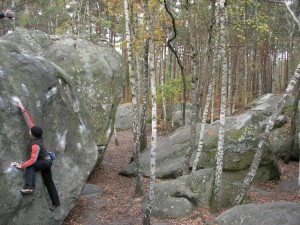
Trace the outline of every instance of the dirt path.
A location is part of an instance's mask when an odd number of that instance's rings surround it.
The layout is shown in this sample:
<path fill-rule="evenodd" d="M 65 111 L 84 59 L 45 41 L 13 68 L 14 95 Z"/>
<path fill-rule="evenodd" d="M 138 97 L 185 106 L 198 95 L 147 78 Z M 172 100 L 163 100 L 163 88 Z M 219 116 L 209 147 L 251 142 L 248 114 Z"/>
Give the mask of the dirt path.
<path fill-rule="evenodd" d="M 87 183 L 95 184 L 100 188 L 102 192 L 100 197 L 91 199 L 86 196 L 81 196 L 79 200 L 74 208 L 66 219 L 63 225 L 141 225 L 143 215 L 140 209 L 141 199 L 133 199 L 133 194 L 135 186 L 135 178 L 129 178 L 118 175 L 128 163 L 132 155 L 132 133 L 128 131 L 118 132 L 119 146 L 116 146 L 113 138 L 109 145 L 103 161 L 100 167 L 96 169 L 90 177 Z M 282 164 L 282 179 L 279 181 L 270 181 L 253 188 L 253 191 L 249 194 L 253 203 L 260 203 L 274 201 L 289 201 L 300 202 L 298 183 L 298 163 L 294 162 L 287 165 Z M 187 219 L 152 219 L 152 225 L 203 225 L 212 224 L 217 214 L 213 215 L 207 210 L 196 210 L 191 218 Z M 145 179 L 144 183 L 146 189 L 149 185 L 149 180 Z"/>

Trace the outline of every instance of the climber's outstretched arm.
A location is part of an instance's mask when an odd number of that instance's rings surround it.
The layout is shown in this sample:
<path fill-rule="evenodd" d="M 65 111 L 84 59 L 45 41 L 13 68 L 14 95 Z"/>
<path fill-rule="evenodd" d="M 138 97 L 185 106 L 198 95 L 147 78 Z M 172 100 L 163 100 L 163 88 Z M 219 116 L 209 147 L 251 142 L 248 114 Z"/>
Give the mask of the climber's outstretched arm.
<path fill-rule="evenodd" d="M 18 106 L 17 104 L 18 107 L 21 111 L 25 120 L 25 121 L 29 128 L 32 128 L 34 125 L 31 119 L 26 110 L 23 106 L 21 102 L 18 102 Z"/>

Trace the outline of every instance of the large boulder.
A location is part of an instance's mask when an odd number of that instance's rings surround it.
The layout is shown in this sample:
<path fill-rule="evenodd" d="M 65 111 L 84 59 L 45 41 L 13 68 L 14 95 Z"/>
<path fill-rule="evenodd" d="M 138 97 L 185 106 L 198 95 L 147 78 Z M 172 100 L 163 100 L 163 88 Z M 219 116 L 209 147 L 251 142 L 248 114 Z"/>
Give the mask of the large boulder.
<path fill-rule="evenodd" d="M 300 213 L 299 215 L 300 208 L 300 204 L 291 202 L 271 202 L 273 203 L 255 204 L 250 204 L 237 206 L 230 209 L 221 214 L 216 220 L 216 225 L 256 225 L 260 224 L 269 225 L 299 225 L 300 219 Z"/>
<path fill-rule="evenodd" d="M 273 95 L 268 95 L 263 97 L 259 100 L 253 103 L 253 107 L 248 111 L 242 114 L 232 117 L 227 118 L 225 126 L 225 138 L 224 161 L 224 171 L 234 172 L 247 170 L 251 164 L 261 136 L 265 129 L 267 123 L 280 97 Z M 156 159 L 157 173 L 157 177 L 164 178 L 175 178 L 179 176 L 190 137 L 190 126 L 184 126 L 175 131 L 173 134 L 157 142 L 157 154 Z M 200 168 L 214 167 L 216 162 L 215 158 L 217 149 L 219 122 L 217 121 L 211 124 L 206 124 L 203 149 L 198 166 Z M 262 169 L 263 177 L 257 177 L 258 180 L 266 180 L 278 178 L 280 172 L 272 151 L 272 142 L 265 147 L 259 170 Z M 141 154 L 141 165 L 142 173 L 146 176 L 150 176 L 150 166 L 148 162 L 150 155 L 149 147 L 145 152 Z M 134 175 L 134 166 L 131 162 L 124 170 L 121 174 L 128 175 Z M 200 125 L 197 123 L 196 143 L 198 143 Z M 192 166 L 197 148 L 194 148 L 190 166 Z M 291 97 L 288 103 L 290 106 L 293 102 Z"/>
<path fill-rule="evenodd" d="M 0 201 L 0 225 L 7 225 L 22 224 L 26 225 L 55 224 L 62 224 L 64 219 L 75 204 L 81 193 L 87 179 L 99 158 L 95 135 L 98 130 L 91 124 L 95 122 L 89 105 L 84 103 L 95 96 L 84 96 L 78 90 L 79 86 L 76 86 L 76 79 L 68 74 L 69 69 L 79 65 L 69 63 L 61 67 L 46 58 L 51 47 L 64 39 L 62 37 L 57 41 L 52 40 L 47 34 L 37 31 L 23 31 L 15 32 L 0 38 L 0 119 L 2 126 L 0 133 L 0 154 L 1 186 Z M 21 100 L 34 122 L 44 128 L 44 141 L 48 149 L 56 153 L 57 159 L 54 163 L 52 169 L 53 178 L 61 200 L 61 206 L 53 212 L 48 209 L 51 204 L 46 188 L 43 184 L 41 176 L 37 173 L 35 194 L 28 196 L 21 196 L 19 191 L 24 184 L 24 171 L 10 167 L 13 161 L 23 162 L 31 156 L 27 153 L 28 135 L 28 129 L 22 116 L 16 105 L 17 97 Z M 109 65 L 107 62 L 106 67 L 107 76 L 106 85 L 121 74 L 115 70 L 113 75 L 109 72 L 120 65 Z M 118 99 L 115 94 L 109 95 L 111 90 L 106 89 L 98 93 L 102 96 L 109 96 L 113 106 L 118 104 Z M 98 52 L 109 59 L 115 57 L 115 53 L 109 52 L 107 46 L 103 48 L 95 45 Z M 90 53 L 90 48 L 84 52 L 69 52 L 70 56 L 77 53 L 77 57 L 87 58 Z M 108 123 L 114 116 L 114 111 L 112 106 L 111 112 L 104 122 L 99 119 L 98 125 L 102 123 Z M 103 131 L 102 136 L 109 137 L 110 127 L 105 125 L 107 129 Z M 85 67 L 77 67 L 80 72 L 90 67 L 87 61 Z M 79 42 L 93 45 L 89 42 L 82 40 Z M 80 73 L 84 78 L 86 73 Z M 99 79 L 95 73 L 95 80 Z M 97 141 L 99 145 L 99 134 Z M 95 91 L 92 87 L 90 91 Z"/>
<path fill-rule="evenodd" d="M 61 68 L 69 75 L 79 96 L 84 99 L 84 103 L 91 117 L 91 122 L 96 138 L 100 157 L 105 149 L 110 139 L 113 132 L 113 128 L 115 121 L 115 116 L 122 93 L 122 89 L 125 77 L 123 62 L 120 54 L 115 51 L 107 42 L 103 41 L 92 42 L 75 36 L 50 36 L 46 35 L 42 32 L 36 31 L 32 32 L 21 30 L 3 37 L 5 39 L 22 45 L 23 50 L 29 54 L 37 55 L 45 58 Z M 72 103 L 76 106 L 78 102 Z"/>
<path fill-rule="evenodd" d="M 223 164 L 222 189 L 221 192 L 221 205 L 227 207 L 232 205 L 232 201 L 237 194 L 240 186 L 248 172 L 260 140 L 267 123 L 275 108 L 276 104 L 279 100 L 281 96 L 267 95 L 254 102 L 250 110 L 242 114 L 233 117 L 227 118 L 225 126 L 225 142 Z M 190 134 L 190 126 L 186 126 L 179 129 L 168 137 L 158 141 L 157 145 L 156 166 L 156 173 L 157 177 L 166 179 L 175 178 L 180 176 L 186 150 L 188 145 Z M 204 145 L 198 165 L 198 169 L 207 168 L 214 168 L 216 164 L 216 157 L 218 138 L 219 122 L 217 121 L 211 124 L 206 124 Z M 272 150 L 272 142 L 266 144 L 257 173 L 255 177 L 256 182 L 266 181 L 279 178 L 281 173 L 276 157 Z M 144 176 L 150 176 L 150 171 L 149 159 L 150 157 L 150 149 L 148 149 L 140 156 L 141 169 Z M 290 117 L 292 111 L 288 110 L 293 103 L 293 98 L 290 97 L 282 116 L 286 117 Z M 130 163 L 121 174 L 129 176 L 134 175 L 134 164 Z M 274 131 L 283 127 L 285 123 L 282 124 L 282 118 L 280 118 Z M 191 167 L 194 160 L 197 149 L 195 147 L 190 163 Z M 196 143 L 198 143 L 199 131 L 200 127 L 198 123 L 196 136 L 197 138 Z"/>

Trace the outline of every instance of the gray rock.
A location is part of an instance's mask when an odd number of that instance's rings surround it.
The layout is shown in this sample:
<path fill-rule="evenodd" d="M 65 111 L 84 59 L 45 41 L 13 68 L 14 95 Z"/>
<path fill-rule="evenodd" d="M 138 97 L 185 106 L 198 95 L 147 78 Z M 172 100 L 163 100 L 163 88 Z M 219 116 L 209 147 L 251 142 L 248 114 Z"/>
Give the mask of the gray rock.
<path fill-rule="evenodd" d="M 216 224 L 221 225 L 266 225 L 299 225 L 300 221 L 300 213 L 299 215 L 300 207 L 300 203 L 284 202 L 271 202 L 273 203 L 257 204 L 250 204 L 237 206 L 230 209 L 221 214 L 216 220 Z"/>
<path fill-rule="evenodd" d="M 177 179 L 169 181 L 163 181 L 158 183 L 155 188 L 155 197 L 151 214 L 156 217 L 163 218 L 181 218 L 189 216 L 192 212 L 195 206 L 204 207 L 202 208 L 209 207 L 212 191 L 213 182 L 214 178 L 213 169 L 203 169 L 189 175 L 182 176 Z M 148 196 L 143 199 L 142 210 L 145 211 L 147 207 L 148 201 L 147 202 Z"/>
<path fill-rule="evenodd" d="M 235 117 L 228 118 L 225 127 L 225 132 L 224 171 L 240 171 L 248 169 L 251 164 L 261 136 L 264 131 L 265 126 L 275 106 L 271 107 L 264 101 L 265 110 L 256 110 L 262 108 L 257 105 L 254 107 L 256 108 Z M 174 178 L 180 175 L 180 171 L 182 166 L 186 149 L 187 148 L 190 135 L 190 126 L 186 126 L 179 129 L 168 137 L 157 142 L 157 176 L 161 178 Z M 206 124 L 204 143 L 204 147 L 199 161 L 198 168 L 215 167 L 215 159 L 217 148 L 219 123 L 217 121 L 211 124 Z M 275 179 L 279 177 L 280 173 L 279 169 L 276 165 L 276 159 L 272 158 L 271 146 L 267 145 L 262 157 L 261 166 L 265 167 L 264 171 L 266 175 L 263 180 Z M 141 165 L 142 173 L 146 176 L 150 176 L 150 167 L 148 161 L 151 152 L 148 148 L 141 156 Z M 122 173 L 125 175 L 130 175 L 134 174 L 134 166 L 132 162 Z M 198 143 L 200 125 L 197 125 L 196 143 Z M 190 164 L 192 166 L 197 148 L 194 149 L 192 158 Z"/>
<path fill-rule="evenodd" d="M 99 155 L 102 156 L 102 146 L 107 146 L 113 132 L 113 128 L 115 121 L 115 115 L 122 93 L 122 89 L 125 77 L 123 62 L 121 55 L 114 50 L 107 42 L 101 41 L 93 43 L 75 36 L 56 37 L 52 41 L 51 37 L 39 31 L 28 31 L 20 30 L 11 34 L 4 36 L 5 39 L 22 45 L 22 50 L 29 54 L 34 54 L 47 59 L 63 69 L 69 76 L 75 86 L 74 87 L 81 99 L 84 99 L 84 103 L 91 117 L 91 122 L 96 139 L 96 142 L 99 148 Z M 72 103 L 75 109 L 79 107 L 79 101 L 73 101 Z M 63 82 L 64 78 L 60 77 Z"/>
<path fill-rule="evenodd" d="M 117 109 L 116 116 L 115 124 L 115 128 L 118 130 L 125 130 L 132 129 L 133 123 L 133 112 L 132 103 L 123 103 L 125 104 L 120 104 Z"/>
<path fill-rule="evenodd" d="M 101 195 L 101 190 L 97 185 L 88 183 L 86 184 L 85 184 L 84 188 L 81 194 L 82 195 L 97 197 L 100 197 Z"/>
<path fill-rule="evenodd" d="M 114 117 L 114 108 L 118 103 L 117 91 L 112 91 L 106 88 L 101 91 L 91 86 L 90 92 L 100 91 L 106 102 L 111 102 L 112 107 L 107 103 L 106 120 L 100 120 L 95 124 L 95 113 L 91 113 L 89 101 L 95 101 L 96 95 L 87 96 L 79 92 L 74 74 L 69 75 L 69 70 L 74 69 L 83 76 L 82 80 L 88 79 L 88 73 L 82 72 L 92 67 L 86 59 L 101 55 L 108 60 L 117 58 L 112 49 L 108 50 L 108 47 L 94 47 L 98 53 L 91 54 L 91 43 L 84 40 L 78 40 L 80 46 L 78 51 L 68 52 L 68 58 L 73 58 L 73 54 L 82 59 L 83 64 L 70 63 L 59 66 L 51 61 L 46 57 L 49 53 L 52 46 L 58 44 L 64 50 L 64 45 L 72 44 L 76 41 L 64 42 L 63 38 L 54 43 L 47 34 L 37 31 L 28 31 L 22 30 L 0 37 L 0 121 L 2 125 L 0 133 L 0 176 L 1 180 L 0 207 L 0 225 L 7 225 L 21 224 L 25 225 L 54 224 L 62 224 L 64 219 L 75 205 L 76 201 L 79 197 L 87 179 L 98 159 L 98 150 L 95 134 L 99 133 L 97 141 L 101 146 L 100 137 L 110 138 L 110 124 Z M 15 99 L 19 97 L 29 113 L 34 123 L 44 128 L 44 141 L 48 149 L 54 152 L 57 158 L 52 167 L 53 178 L 61 200 L 61 206 L 52 213 L 48 208 L 51 204 L 47 191 L 43 183 L 39 172 L 36 176 L 36 189 L 34 195 L 21 197 L 19 190 L 24 184 L 23 172 L 10 167 L 11 162 L 16 161 L 23 162 L 30 157 L 27 151 L 28 137 L 28 129 L 21 114 L 17 108 Z M 107 79 L 104 77 L 98 78 L 97 72 L 93 73 L 95 80 L 101 79 L 107 87 L 118 77 L 123 77 L 121 73 L 106 61 L 102 64 L 99 59 L 103 73 L 107 73 Z M 102 134 L 94 126 L 103 126 Z M 83 53 L 85 43 L 89 46 Z M 57 51 L 57 57 L 61 54 Z M 64 51 L 60 53 L 64 55 Z"/>

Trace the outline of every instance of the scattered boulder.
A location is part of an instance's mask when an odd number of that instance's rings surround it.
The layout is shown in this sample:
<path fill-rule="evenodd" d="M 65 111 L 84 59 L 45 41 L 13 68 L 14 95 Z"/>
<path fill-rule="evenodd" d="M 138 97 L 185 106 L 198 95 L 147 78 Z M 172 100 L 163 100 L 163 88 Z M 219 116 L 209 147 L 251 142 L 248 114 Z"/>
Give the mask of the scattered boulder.
<path fill-rule="evenodd" d="M 115 124 L 115 128 L 118 130 L 125 130 L 132 129 L 133 123 L 133 110 L 132 103 L 123 103 L 125 104 L 120 104 L 117 109 L 116 116 Z"/>
<path fill-rule="evenodd" d="M 240 205 L 232 208 L 226 211 L 219 216 L 216 220 L 216 225 L 256 225 L 260 224 L 269 225 L 299 225 L 300 217 L 299 210 L 300 212 L 300 204 L 291 202 L 270 202 L 272 203 L 256 204 L 252 204 Z"/>

